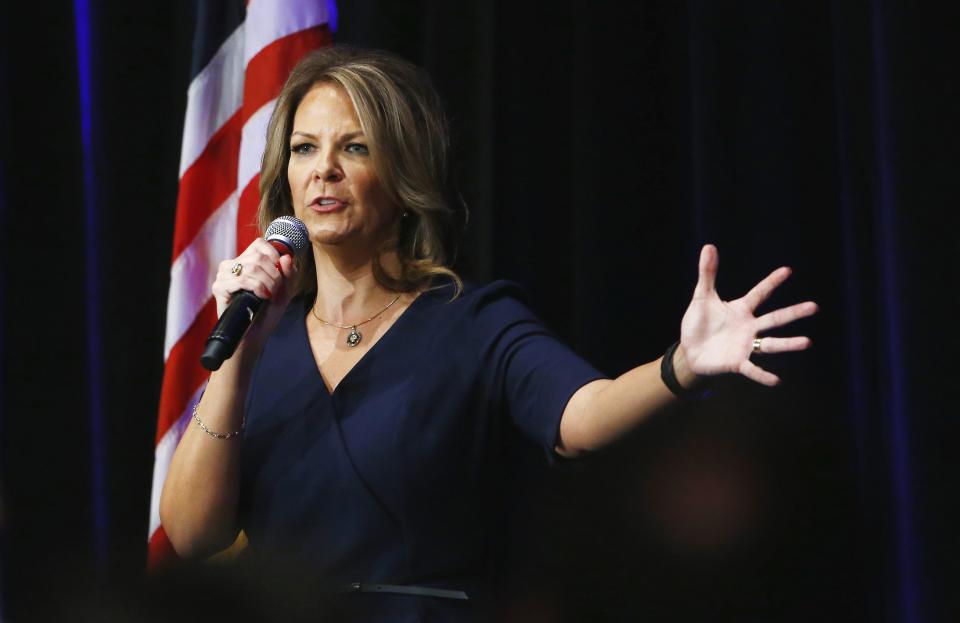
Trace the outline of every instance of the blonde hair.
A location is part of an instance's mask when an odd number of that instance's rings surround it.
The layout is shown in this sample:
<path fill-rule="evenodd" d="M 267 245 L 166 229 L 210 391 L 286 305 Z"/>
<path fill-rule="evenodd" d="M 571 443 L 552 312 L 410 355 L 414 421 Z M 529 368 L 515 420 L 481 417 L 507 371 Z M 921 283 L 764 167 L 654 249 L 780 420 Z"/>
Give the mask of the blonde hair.
<path fill-rule="evenodd" d="M 436 278 L 447 278 L 454 284 L 454 297 L 462 291 L 462 280 L 450 267 L 455 259 L 457 239 L 465 222 L 466 207 L 453 190 L 448 171 L 449 134 L 446 119 L 438 96 L 425 72 L 413 64 L 385 52 L 338 46 L 311 52 L 292 71 L 281 91 L 269 123 L 259 182 L 260 200 L 258 218 L 261 233 L 277 216 L 294 214 L 287 174 L 290 152 L 289 142 L 295 113 L 303 97 L 318 83 L 332 83 L 343 89 L 350 99 L 369 142 L 373 166 L 387 194 L 404 215 L 395 234 L 376 251 L 373 264 L 374 276 L 381 285 L 392 291 L 410 291 L 430 286 Z M 293 295 L 308 297 L 316 295 L 316 275 L 311 246 L 300 266 L 300 274 Z M 381 262 L 382 254 L 396 250 L 400 265 L 400 274 L 396 278 L 385 271 Z"/>

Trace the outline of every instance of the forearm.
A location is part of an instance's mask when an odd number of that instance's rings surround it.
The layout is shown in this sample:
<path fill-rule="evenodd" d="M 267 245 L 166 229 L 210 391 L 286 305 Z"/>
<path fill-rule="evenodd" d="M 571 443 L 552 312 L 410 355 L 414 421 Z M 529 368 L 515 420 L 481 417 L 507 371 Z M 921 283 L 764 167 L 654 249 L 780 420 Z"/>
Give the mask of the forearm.
<path fill-rule="evenodd" d="M 204 556 L 229 545 L 235 537 L 240 474 L 240 438 L 221 439 L 211 436 L 192 421 L 187 427 L 171 461 L 161 496 L 160 507 L 161 522 L 173 546 L 182 557 Z M 244 403 L 252 362 L 243 354 L 242 347 L 212 375 L 197 410 L 198 416 L 210 431 L 228 433 L 242 428 Z"/>
<path fill-rule="evenodd" d="M 651 416 L 675 401 L 676 397 L 663 382 L 660 375 L 661 359 L 634 368 L 613 380 L 596 381 L 583 387 L 572 397 L 563 414 L 560 427 L 560 442 L 556 450 L 563 456 L 574 457 L 584 452 L 598 449 L 622 437 L 639 426 Z M 691 387 L 698 378 L 686 366 L 685 354 L 681 346 L 674 354 L 674 371 L 681 386 Z"/>

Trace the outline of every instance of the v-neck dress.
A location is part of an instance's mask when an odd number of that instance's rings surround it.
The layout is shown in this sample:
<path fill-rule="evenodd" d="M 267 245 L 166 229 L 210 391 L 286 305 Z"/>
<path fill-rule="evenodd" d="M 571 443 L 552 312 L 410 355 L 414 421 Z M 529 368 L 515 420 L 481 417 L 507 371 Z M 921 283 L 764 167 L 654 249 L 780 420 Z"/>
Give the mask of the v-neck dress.
<path fill-rule="evenodd" d="M 465 590 L 471 601 L 403 595 L 363 594 L 365 621 L 472 621 L 471 602 L 484 591 L 498 496 L 505 476 L 506 440 L 519 433 L 552 454 L 565 405 L 578 387 L 604 376 L 560 342 L 523 303 L 523 291 L 513 283 L 501 281 L 467 289 L 452 302 L 450 285 L 421 294 L 331 392 L 326 388 L 307 340 L 304 305 L 292 303 L 264 348 L 254 371 L 246 408 L 246 431 L 242 442 L 240 518 L 253 552 L 304 569 L 330 586 L 372 582 Z"/>

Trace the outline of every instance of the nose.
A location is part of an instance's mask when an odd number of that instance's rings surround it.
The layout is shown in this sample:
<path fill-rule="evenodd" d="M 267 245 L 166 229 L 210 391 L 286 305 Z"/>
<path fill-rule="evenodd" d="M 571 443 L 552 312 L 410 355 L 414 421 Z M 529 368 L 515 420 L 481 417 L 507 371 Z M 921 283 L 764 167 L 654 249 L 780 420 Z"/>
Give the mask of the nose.
<path fill-rule="evenodd" d="M 325 152 L 318 156 L 315 163 L 314 171 L 314 175 L 316 179 L 329 182 L 337 182 L 343 179 L 343 172 L 333 154 L 329 152 Z"/>

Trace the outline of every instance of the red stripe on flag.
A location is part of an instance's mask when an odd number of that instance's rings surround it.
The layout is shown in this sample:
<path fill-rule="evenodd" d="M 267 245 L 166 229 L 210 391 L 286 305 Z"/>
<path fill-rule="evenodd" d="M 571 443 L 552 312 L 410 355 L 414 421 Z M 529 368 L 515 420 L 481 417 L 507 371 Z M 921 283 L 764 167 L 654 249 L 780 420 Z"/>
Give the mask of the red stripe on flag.
<path fill-rule="evenodd" d="M 257 174 L 250 181 L 241 193 L 239 200 L 236 234 L 238 254 L 247 248 L 259 234 L 257 218 L 259 203 L 259 174 Z"/>
<path fill-rule="evenodd" d="M 173 256 L 175 260 L 183 250 L 188 247 L 205 222 L 236 189 L 242 126 L 242 111 L 237 111 L 213 136 L 199 157 L 185 172 L 181 179 L 177 205 L 174 238 Z"/>
<path fill-rule="evenodd" d="M 160 526 L 150 537 L 148 545 L 148 572 L 152 574 L 170 567 L 179 561 L 180 559 L 169 540 L 162 526 Z"/>
<path fill-rule="evenodd" d="M 299 31 L 273 41 L 256 54 L 248 63 L 244 83 L 243 107 L 244 121 L 267 103 L 277 97 L 291 70 L 306 54 L 318 48 L 330 45 L 332 40 L 328 26 L 324 24 Z"/>
<path fill-rule="evenodd" d="M 167 360 L 161 393 L 156 441 L 158 443 L 167 431 L 181 416 L 193 395 L 210 374 L 200 365 L 199 360 L 210 332 L 216 322 L 216 308 L 215 299 L 211 298 L 203 307 L 188 330 L 173 347 Z"/>

